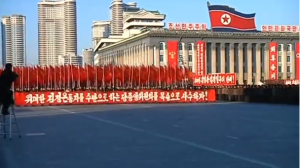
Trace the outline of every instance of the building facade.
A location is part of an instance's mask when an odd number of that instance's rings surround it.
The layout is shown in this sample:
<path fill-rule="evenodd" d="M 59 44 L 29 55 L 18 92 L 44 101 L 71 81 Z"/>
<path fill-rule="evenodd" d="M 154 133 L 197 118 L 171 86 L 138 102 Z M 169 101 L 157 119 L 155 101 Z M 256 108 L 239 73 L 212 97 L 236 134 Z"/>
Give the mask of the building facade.
<path fill-rule="evenodd" d="M 167 15 L 163 14 L 162 14 L 158 11 L 148 11 L 144 9 L 136 9 L 134 10 L 128 10 L 124 12 L 123 29 L 123 34 L 117 36 L 111 35 L 107 38 L 102 38 L 94 48 L 104 47 L 125 39 L 139 34 L 142 32 L 152 29 L 161 29 L 165 26 L 165 22 L 164 21 Z"/>
<path fill-rule="evenodd" d="M 136 35 L 136 34 L 140 34 L 143 29 L 160 29 L 165 27 L 165 22 L 166 15 L 164 14 L 162 14 L 158 11 L 151 11 L 143 9 L 140 9 L 140 10 L 124 12 L 123 27 L 123 36 L 126 37 L 130 37 Z"/>
<path fill-rule="evenodd" d="M 39 54 L 38 56 L 40 65 L 54 65 L 58 64 L 59 55 L 66 55 L 70 53 L 75 53 L 77 56 L 77 27 L 76 0 L 60 0 L 56 1 L 50 0 L 43 0 L 38 3 L 38 36 Z"/>
<path fill-rule="evenodd" d="M 130 65 L 142 65 L 167 66 L 169 57 L 168 48 L 168 41 L 177 41 L 179 45 L 178 48 L 178 65 L 183 65 L 187 67 L 195 73 L 197 70 L 197 49 L 196 45 L 199 40 L 205 43 L 205 55 L 206 65 L 205 69 L 208 74 L 217 73 L 236 73 L 238 84 L 257 84 L 263 80 L 269 79 L 270 73 L 270 43 L 275 42 L 278 44 L 278 59 L 277 70 L 279 79 L 295 79 L 296 65 L 296 56 L 295 49 L 299 38 L 299 34 L 289 33 L 264 33 L 258 32 L 254 33 L 228 32 L 194 31 L 151 30 L 118 42 L 114 44 L 101 48 L 95 48 L 95 64 L 109 64 L 113 62 L 117 64 Z"/>
<path fill-rule="evenodd" d="M 82 66 L 83 64 L 83 60 L 82 56 L 72 55 L 68 55 L 64 56 L 59 56 L 59 60 L 58 65 L 77 65 Z"/>
<path fill-rule="evenodd" d="M 83 62 L 84 64 L 93 65 L 94 63 L 94 56 L 93 49 L 84 49 L 82 52 Z"/>
<path fill-rule="evenodd" d="M 92 38 L 93 48 L 95 48 L 98 43 L 99 43 L 102 38 L 108 38 L 110 34 L 110 21 L 94 21 L 92 27 Z"/>
<path fill-rule="evenodd" d="M 14 15 L 10 16 L 6 16 L 2 17 L 1 24 L 2 49 L 2 64 L 4 65 L 7 63 L 11 63 L 15 66 L 22 66 L 26 65 L 26 17 L 22 15 Z"/>

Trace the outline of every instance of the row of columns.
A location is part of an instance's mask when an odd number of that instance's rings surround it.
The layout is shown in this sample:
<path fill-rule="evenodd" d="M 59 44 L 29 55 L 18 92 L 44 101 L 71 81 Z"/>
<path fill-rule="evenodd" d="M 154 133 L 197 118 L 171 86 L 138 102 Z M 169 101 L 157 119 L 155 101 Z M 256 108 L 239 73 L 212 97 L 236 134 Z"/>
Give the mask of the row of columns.
<path fill-rule="evenodd" d="M 245 44 L 241 43 L 236 44 L 232 43 L 226 44 L 229 45 L 229 63 L 226 64 L 225 60 L 226 52 L 225 47 L 226 43 L 222 43 L 220 51 L 220 73 L 226 73 L 226 65 L 229 65 L 229 73 L 237 73 L 237 79 L 239 84 L 244 84 L 244 80 L 246 80 L 248 84 L 252 84 L 253 76 L 255 79 L 255 84 L 258 84 L 262 77 L 261 66 L 262 68 L 261 55 L 262 57 L 261 48 L 261 44 L 257 44 L 254 51 L 252 47 L 252 43 Z M 166 45 L 161 51 L 159 45 L 155 45 L 149 46 L 145 44 L 135 46 L 126 48 L 126 49 L 118 51 L 113 51 L 106 55 L 100 55 L 99 64 L 111 64 L 109 63 L 128 65 L 136 66 L 143 65 L 153 65 L 157 66 L 162 65 L 168 65 L 168 51 Z M 182 55 L 186 66 L 192 66 L 193 71 L 196 71 L 197 62 L 195 45 L 192 43 L 192 50 L 188 50 L 187 45 L 184 45 L 183 50 L 178 53 Z M 217 43 L 211 43 L 211 55 L 210 62 L 206 62 L 211 65 L 211 73 L 217 73 Z M 268 79 L 269 75 L 269 45 L 265 43 L 264 48 L 264 79 Z M 284 50 L 282 55 L 283 79 L 287 79 L 287 70 L 286 72 L 287 64 L 286 59 L 287 51 Z M 295 78 L 295 68 L 294 55 L 290 54 L 292 60 L 290 65 L 292 70 L 292 74 L 291 78 Z M 252 56 L 255 55 L 256 70 L 255 77 L 252 71 L 253 61 Z M 238 60 L 235 60 L 235 54 L 234 49 L 237 44 L 237 56 Z M 189 54 L 193 56 L 193 62 L 188 62 L 188 58 Z M 244 60 L 244 45 L 246 45 L 246 60 Z M 247 74 L 244 70 L 244 62 L 247 62 Z M 160 55 L 164 55 L 164 59 L 162 62 L 159 60 Z M 235 70 L 235 64 L 238 68 L 238 74 Z M 251 53 L 255 51 L 255 54 Z M 207 57 L 206 53 L 204 57 Z M 206 48 L 207 53 L 208 48 Z"/>

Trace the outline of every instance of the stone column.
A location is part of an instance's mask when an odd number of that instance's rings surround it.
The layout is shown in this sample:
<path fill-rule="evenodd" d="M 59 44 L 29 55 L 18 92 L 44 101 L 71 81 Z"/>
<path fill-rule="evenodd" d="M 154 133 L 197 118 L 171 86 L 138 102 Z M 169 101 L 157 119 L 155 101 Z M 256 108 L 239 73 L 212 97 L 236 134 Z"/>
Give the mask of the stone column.
<path fill-rule="evenodd" d="M 243 56 L 243 44 L 241 43 L 239 43 L 238 48 L 238 70 L 239 68 L 238 77 L 238 83 L 239 85 L 243 85 L 244 83 L 244 65 L 243 61 L 244 63 Z"/>
<path fill-rule="evenodd" d="M 266 43 L 265 46 L 265 52 L 264 50 L 265 54 L 264 52 L 265 56 L 264 58 L 265 66 L 264 65 L 265 72 L 264 77 L 265 81 L 267 79 L 269 79 L 269 66 L 270 68 L 269 61 L 269 43 Z"/>
<path fill-rule="evenodd" d="M 212 73 L 216 73 L 216 66 L 217 68 L 216 61 L 216 43 L 212 43 L 211 46 L 211 65 Z"/>
<path fill-rule="evenodd" d="M 292 44 L 292 48 L 290 52 L 290 58 L 291 56 L 290 60 L 291 59 L 290 63 L 291 71 L 291 79 L 296 79 L 296 55 L 295 51 L 296 49 Z"/>
<path fill-rule="evenodd" d="M 144 46 L 142 43 L 140 46 L 141 55 L 140 53 L 141 57 L 141 64 L 144 65 L 145 65 L 145 59 L 146 61 L 145 57 L 145 53 Z"/>
<path fill-rule="evenodd" d="M 137 45 L 136 48 L 137 53 L 136 51 L 137 65 L 140 66 L 141 64 L 141 58 L 140 54 L 141 56 L 140 51 L 140 45 Z"/>
<path fill-rule="evenodd" d="M 221 66 L 220 71 L 221 69 L 221 73 L 225 73 L 226 71 L 226 62 L 225 58 L 226 54 L 225 56 L 226 52 L 225 47 L 225 43 L 221 43 L 221 49 L 220 53 L 221 57 L 221 61 L 220 59 L 221 64 L 220 64 Z"/>
<path fill-rule="evenodd" d="M 148 54 L 148 61 L 149 59 L 148 65 L 155 65 L 154 62 L 153 58 L 155 57 L 153 57 L 154 53 L 154 47 L 152 46 L 147 46 Z"/>
<path fill-rule="evenodd" d="M 188 46 L 188 42 L 187 44 L 186 42 L 185 47 L 183 51 L 183 56 L 184 54 L 183 60 L 184 66 L 188 68 L 189 65 L 187 64 L 189 64 L 188 59 L 189 55 Z"/>
<path fill-rule="evenodd" d="M 247 45 L 247 83 L 248 85 L 252 85 L 253 84 L 252 79 L 253 75 L 252 66 L 253 65 L 252 60 L 253 55 L 252 54 L 252 45 L 253 44 L 249 43 Z"/>
<path fill-rule="evenodd" d="M 262 73 L 261 70 L 262 63 L 261 62 L 261 46 L 258 42 L 258 44 L 256 44 L 256 71 L 255 82 L 256 86 L 261 80 Z"/>
<path fill-rule="evenodd" d="M 287 44 L 283 44 L 282 59 L 282 79 L 286 80 L 287 78 Z"/>
<path fill-rule="evenodd" d="M 236 73 L 234 72 L 235 62 L 235 56 L 234 49 L 234 45 L 232 42 L 229 47 L 230 47 L 229 50 L 230 50 L 229 53 L 229 58 L 230 56 L 229 61 L 229 67 L 230 65 L 229 72 L 232 73 Z"/>
<path fill-rule="evenodd" d="M 169 61 L 168 58 L 169 60 L 168 48 L 167 43 L 164 43 L 164 64 L 168 66 L 169 65 Z"/>
<path fill-rule="evenodd" d="M 124 52 L 124 56 L 125 64 L 128 65 L 128 48 L 125 48 Z"/>

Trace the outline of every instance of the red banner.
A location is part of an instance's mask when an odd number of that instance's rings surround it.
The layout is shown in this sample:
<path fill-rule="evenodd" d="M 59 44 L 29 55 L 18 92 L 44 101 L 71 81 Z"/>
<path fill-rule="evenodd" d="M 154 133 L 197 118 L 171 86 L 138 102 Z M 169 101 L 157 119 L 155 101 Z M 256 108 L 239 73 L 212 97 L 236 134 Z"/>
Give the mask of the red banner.
<path fill-rule="evenodd" d="M 296 47 L 295 56 L 296 54 L 295 63 L 296 61 L 295 66 L 295 71 L 296 69 L 295 76 L 296 74 L 296 79 L 300 79 L 299 77 L 300 73 L 299 75 L 300 68 L 299 70 L 300 64 L 300 43 L 296 43 Z"/>
<path fill-rule="evenodd" d="M 168 58 L 169 66 L 173 67 L 177 67 L 178 63 L 178 41 L 168 41 Z"/>
<path fill-rule="evenodd" d="M 154 90 L 132 91 L 133 92 L 127 91 L 101 92 L 84 91 L 68 92 L 19 92 L 15 93 L 16 102 L 15 102 L 17 106 L 30 106 L 53 105 L 66 105 L 70 104 L 74 105 L 81 104 L 79 105 L 88 104 L 118 104 L 141 103 L 193 103 L 208 102 L 212 102 L 216 101 L 216 97 L 215 90 L 211 89 L 211 90 L 192 91 L 176 90 L 170 91 Z"/>
<path fill-rule="evenodd" d="M 193 80 L 194 87 L 195 86 L 232 86 L 237 84 L 236 81 L 236 74 L 234 73 L 228 73 L 224 74 L 211 74 L 199 76 L 196 76 Z"/>
<path fill-rule="evenodd" d="M 278 78 L 278 43 L 274 42 L 271 42 L 269 45 L 269 79 L 272 80 L 277 80 Z"/>
<path fill-rule="evenodd" d="M 206 42 L 204 41 L 198 41 L 197 44 L 197 69 L 196 74 L 199 75 L 206 75 L 206 61 L 205 57 L 206 51 L 205 53 L 206 49 Z"/>

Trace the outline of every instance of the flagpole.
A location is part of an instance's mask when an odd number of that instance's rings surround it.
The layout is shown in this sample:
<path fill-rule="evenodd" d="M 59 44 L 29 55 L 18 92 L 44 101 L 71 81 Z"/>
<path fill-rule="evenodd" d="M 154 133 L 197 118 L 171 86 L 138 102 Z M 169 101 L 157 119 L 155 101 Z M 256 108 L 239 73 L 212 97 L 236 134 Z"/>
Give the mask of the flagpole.
<path fill-rule="evenodd" d="M 113 68 L 112 72 L 113 70 L 112 79 L 113 80 L 112 82 L 113 92 L 114 90 L 114 86 L 115 82 L 114 84 L 115 81 L 114 76 L 115 62 L 115 56 L 113 56 L 113 67 L 111 68 Z"/>
<path fill-rule="evenodd" d="M 95 76 L 96 81 L 95 79 L 96 84 L 95 82 L 96 88 L 96 92 L 98 89 L 98 67 L 94 65 L 94 69 L 96 69 Z"/>
<path fill-rule="evenodd" d="M 102 78 L 102 87 L 104 90 L 105 92 L 105 67 L 103 63 L 102 65 L 103 69 Z"/>

